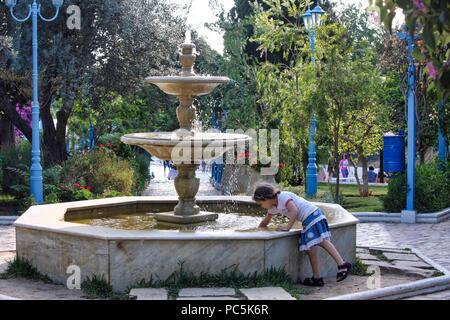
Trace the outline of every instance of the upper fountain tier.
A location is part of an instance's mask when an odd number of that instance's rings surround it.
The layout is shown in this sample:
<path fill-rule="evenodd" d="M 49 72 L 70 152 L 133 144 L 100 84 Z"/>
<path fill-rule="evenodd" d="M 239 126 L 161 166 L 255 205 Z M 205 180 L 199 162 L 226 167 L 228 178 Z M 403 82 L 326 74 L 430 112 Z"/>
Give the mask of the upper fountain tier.
<path fill-rule="evenodd" d="M 197 55 L 196 46 L 191 41 L 190 32 L 189 29 L 186 33 L 186 37 L 184 42 L 181 46 L 179 53 L 179 59 L 182 69 L 179 76 L 152 76 L 145 79 L 146 83 L 151 83 L 157 85 L 161 90 L 170 95 L 190 97 L 205 95 L 211 93 L 218 85 L 227 83 L 231 80 L 227 77 L 209 76 L 200 76 L 196 75 L 193 68 Z"/>

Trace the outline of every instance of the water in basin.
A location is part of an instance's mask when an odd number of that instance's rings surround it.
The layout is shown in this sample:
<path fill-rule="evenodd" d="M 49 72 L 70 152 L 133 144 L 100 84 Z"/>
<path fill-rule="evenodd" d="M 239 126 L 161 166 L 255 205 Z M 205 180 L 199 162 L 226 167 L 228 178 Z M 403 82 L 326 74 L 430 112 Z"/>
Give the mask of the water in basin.
<path fill-rule="evenodd" d="M 126 214 L 118 214 L 106 217 L 88 218 L 76 218 L 70 219 L 70 222 L 99 226 L 117 229 L 130 230 L 168 230 L 191 231 L 230 231 L 243 232 L 266 231 L 275 231 L 277 227 L 288 222 L 287 218 L 280 215 L 274 217 L 268 228 L 257 228 L 264 215 L 255 214 L 225 213 L 218 213 L 219 217 L 216 221 L 208 222 L 193 226 L 187 226 L 173 227 L 158 224 L 152 213 L 146 212 L 140 213 Z M 291 230 L 301 230 L 303 226 L 297 221 Z M 330 215 L 325 212 L 329 223 L 333 223 L 335 219 Z"/>

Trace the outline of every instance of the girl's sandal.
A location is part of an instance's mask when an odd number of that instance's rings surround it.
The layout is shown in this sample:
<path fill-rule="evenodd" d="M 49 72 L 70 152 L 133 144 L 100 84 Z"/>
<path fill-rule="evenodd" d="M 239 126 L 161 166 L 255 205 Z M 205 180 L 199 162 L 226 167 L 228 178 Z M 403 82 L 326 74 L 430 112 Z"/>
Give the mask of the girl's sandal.
<path fill-rule="evenodd" d="M 306 286 L 324 287 L 324 283 L 323 278 L 319 278 L 317 279 L 313 277 L 309 278 L 306 278 L 300 283 Z"/>
<path fill-rule="evenodd" d="M 338 266 L 338 270 L 339 270 L 336 277 L 337 281 L 338 282 L 343 281 L 349 275 L 352 265 L 351 263 L 347 262 L 342 265 Z"/>

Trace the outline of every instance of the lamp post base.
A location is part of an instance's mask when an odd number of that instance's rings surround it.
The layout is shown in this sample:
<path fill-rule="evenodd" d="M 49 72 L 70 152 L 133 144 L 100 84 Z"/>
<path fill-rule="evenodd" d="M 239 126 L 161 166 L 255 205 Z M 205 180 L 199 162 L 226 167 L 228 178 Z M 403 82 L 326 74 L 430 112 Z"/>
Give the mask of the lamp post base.
<path fill-rule="evenodd" d="M 416 223 L 416 218 L 417 212 L 414 210 L 403 210 L 401 213 L 401 222 L 404 223 L 409 223 L 411 224 Z"/>

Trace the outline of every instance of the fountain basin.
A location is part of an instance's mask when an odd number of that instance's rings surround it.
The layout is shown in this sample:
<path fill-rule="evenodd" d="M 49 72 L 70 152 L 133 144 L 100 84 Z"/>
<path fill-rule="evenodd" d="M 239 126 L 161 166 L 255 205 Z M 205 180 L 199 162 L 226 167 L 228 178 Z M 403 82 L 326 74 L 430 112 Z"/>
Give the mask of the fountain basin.
<path fill-rule="evenodd" d="M 192 135 L 184 131 L 173 132 L 155 132 L 127 134 L 121 137 L 121 141 L 126 144 L 139 146 L 144 149 L 152 155 L 163 160 L 173 160 L 175 163 L 181 160 L 186 163 L 199 163 L 203 160 L 208 161 L 215 159 L 222 155 L 227 151 L 233 149 L 235 145 L 239 144 L 243 145 L 252 138 L 243 134 L 204 132 L 196 132 Z"/>
<path fill-rule="evenodd" d="M 166 94 L 178 96 L 198 96 L 210 94 L 218 85 L 227 83 L 231 80 L 227 77 L 211 76 L 152 76 L 146 78 L 145 81 L 156 85 Z"/>
<path fill-rule="evenodd" d="M 104 276 L 116 291 L 123 291 L 143 279 L 149 280 L 152 275 L 164 279 L 180 268 L 179 263 L 184 261 L 183 269 L 198 274 L 202 272 L 217 273 L 227 267 L 237 265 L 239 271 L 246 273 L 261 272 L 272 267 L 278 268 L 283 267 L 294 280 L 312 275 L 307 254 L 297 252 L 299 229 L 288 232 L 266 231 L 240 232 L 234 231 L 125 230 L 89 225 L 66 221 L 73 218 L 108 216 L 119 214 L 145 211 L 162 212 L 170 210 L 177 202 L 177 197 L 119 197 L 113 198 L 35 206 L 30 207 L 15 223 L 16 231 L 16 248 L 18 256 L 29 259 L 36 268 L 56 282 L 65 284 L 71 273 L 67 273 L 69 265 L 79 266 L 82 280 L 93 275 Z M 328 215 L 334 243 L 344 258 L 351 262 L 355 260 L 357 219 L 339 205 L 322 203 L 315 203 Z M 248 196 L 220 196 L 208 197 L 197 197 L 197 202 L 202 210 L 213 211 L 219 208 L 226 211 L 257 213 L 262 211 Z M 337 270 L 334 261 L 321 249 L 319 255 L 322 273 L 326 277 L 335 275 Z"/>

